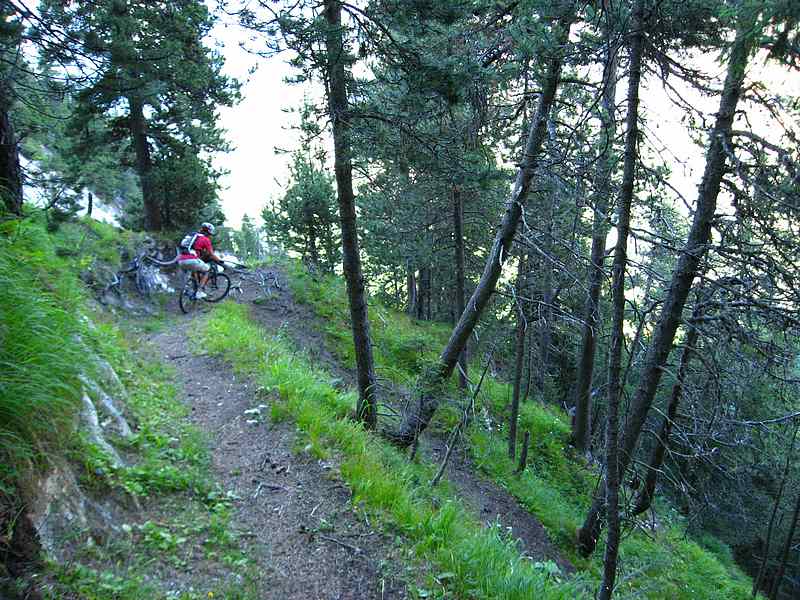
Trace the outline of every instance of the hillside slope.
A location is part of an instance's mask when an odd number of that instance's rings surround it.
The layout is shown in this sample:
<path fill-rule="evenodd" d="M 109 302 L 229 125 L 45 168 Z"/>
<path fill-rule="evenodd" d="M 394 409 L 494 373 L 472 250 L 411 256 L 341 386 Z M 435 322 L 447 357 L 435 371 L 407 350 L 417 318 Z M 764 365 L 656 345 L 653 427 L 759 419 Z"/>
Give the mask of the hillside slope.
<path fill-rule="evenodd" d="M 474 409 L 479 418 L 473 419 L 465 447 L 474 465 L 484 476 L 512 494 L 521 506 L 541 521 L 563 555 L 578 568 L 578 573 L 597 581 L 601 566 L 602 546 L 589 561 L 579 558 L 574 549 L 575 534 L 587 509 L 598 475 L 595 469 L 573 453 L 569 445 L 570 428 L 568 418 L 558 407 L 546 404 L 546 399 L 526 403 L 521 409 L 519 430 L 529 431 L 531 436 L 530 467 L 520 476 L 514 474 L 516 465 L 507 458 L 505 438 L 510 385 L 491 376 L 484 384 Z M 618 586 L 618 597 L 678 598 L 750 598 L 750 580 L 735 564 L 728 549 L 710 536 L 703 536 L 702 545 L 688 535 L 683 518 L 668 503 L 658 505 L 655 522 L 648 517 L 632 524 L 622 547 L 622 576 Z M 446 341 L 450 327 L 419 321 L 374 303 L 370 306 L 377 370 L 389 385 L 388 400 L 394 395 L 413 402 L 413 382 L 428 361 L 433 360 Z M 292 262 L 285 265 L 296 300 L 311 306 L 320 319 L 332 352 L 346 365 L 353 366 L 346 300 L 342 282 L 335 278 L 313 277 Z M 438 416 L 428 443 L 436 447 L 443 434 L 451 432 L 459 416 L 458 401 L 450 403 Z M 475 360 L 470 372 L 479 374 L 483 366 L 480 360 Z M 458 399 L 453 381 L 449 394 Z"/>
<path fill-rule="evenodd" d="M 437 487 L 430 484 L 439 468 L 447 436 L 461 417 L 464 402 L 454 388 L 446 391 L 451 398 L 413 460 L 353 422 L 352 357 L 345 297 L 339 280 L 309 275 L 300 265 L 282 258 L 272 265 L 283 288 L 268 296 L 253 285 L 239 298 L 187 318 L 176 310 L 174 293 L 146 302 L 156 316 L 103 308 L 92 300 L 102 283 L 96 274 L 116 264 L 126 245 L 139 243 L 90 222 L 68 226 L 53 236 L 34 222 L 3 231 L 0 252 L 6 286 L 0 329 L 3 335 L 2 440 L 2 520 L 0 587 L 8 597 L 113 599 L 154 598 L 509 598 L 591 598 L 599 579 L 599 558 L 587 562 L 574 555 L 573 538 L 598 474 L 568 449 L 568 424 L 558 410 L 531 401 L 522 407 L 522 427 L 532 438 L 529 468 L 520 476 L 506 457 L 503 432 L 508 385 L 489 377 L 477 397 L 471 423 Z M 656 528 L 631 531 L 624 544 L 620 598 L 745 598 L 750 585 L 720 545 L 706 540 L 713 553 L 689 539 L 675 511 L 661 506 Z M 389 414 L 413 399 L 413 381 L 442 345 L 448 327 L 415 321 L 375 304 L 371 309 L 384 408 Z"/>

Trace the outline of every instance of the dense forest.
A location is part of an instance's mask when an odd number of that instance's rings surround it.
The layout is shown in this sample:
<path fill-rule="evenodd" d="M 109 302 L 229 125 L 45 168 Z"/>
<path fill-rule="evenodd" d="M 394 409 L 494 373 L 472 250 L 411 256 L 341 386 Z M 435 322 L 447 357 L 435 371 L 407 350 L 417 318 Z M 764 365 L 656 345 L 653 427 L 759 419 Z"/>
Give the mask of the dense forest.
<path fill-rule="evenodd" d="M 728 548 L 737 566 L 749 576 L 747 594 L 775 599 L 800 597 L 800 470 L 795 459 L 800 418 L 800 76 L 800 3 L 790 0 L 497 0 L 231 1 L 8 0 L 0 4 L 0 185 L 4 269 L 13 263 L 22 224 L 36 223 L 55 236 L 92 210 L 93 202 L 115 207 L 121 227 L 174 243 L 204 220 L 222 226 L 214 243 L 254 266 L 279 255 L 301 261 L 305 286 L 341 277 L 345 329 L 332 332 L 352 372 L 355 392 L 347 419 L 364 440 L 381 440 L 411 463 L 425 439 L 448 439 L 444 470 L 454 446 L 471 447 L 476 464 L 489 445 L 500 444 L 510 468 L 564 463 L 575 527 L 555 524 L 533 511 L 591 584 L 563 590 L 564 597 L 669 597 L 669 592 L 622 594 L 636 568 L 623 542 L 655 535 L 670 522 L 708 548 Z M 212 157 L 236 144 L 219 126 L 219 110 L 234 107 L 248 88 L 225 74 L 223 56 L 214 45 L 214 25 L 222 21 L 233 24 L 257 61 L 288 60 L 295 74 L 286 85 L 308 86 L 307 102 L 288 116 L 300 139 L 281 193 L 266 199 L 260 219 L 225 228 L 220 172 Z M 0 397 L 2 461 L 22 460 L 13 448 L 25 429 L 12 423 L 12 384 Z M 26 368 L 6 343 L 14 313 L 2 305 L 0 360 L 11 381 L 26 379 Z M 552 448 L 531 425 L 534 411 L 545 411 L 564 426 L 565 445 Z M 386 318 L 435 332 L 401 348 L 404 332 L 389 340 Z M 444 585 L 441 597 L 558 597 L 466 591 Z M 18 468 L 1 469 L 0 496 L 14 496 Z M 510 475 L 499 483 L 521 502 L 531 491 Z M 484 401 L 486 374 L 508 394 Z M 0 556 L 9 553 L 0 531 Z"/>

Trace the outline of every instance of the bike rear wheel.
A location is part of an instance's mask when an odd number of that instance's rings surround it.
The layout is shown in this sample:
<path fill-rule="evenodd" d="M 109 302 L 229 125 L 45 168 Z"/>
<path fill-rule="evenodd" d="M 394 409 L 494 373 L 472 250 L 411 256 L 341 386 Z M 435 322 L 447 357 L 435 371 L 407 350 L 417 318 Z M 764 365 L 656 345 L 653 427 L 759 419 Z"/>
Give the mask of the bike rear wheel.
<path fill-rule="evenodd" d="M 208 302 L 218 302 L 225 298 L 229 292 L 231 284 L 230 278 L 225 273 L 219 273 L 209 278 L 204 290 L 207 295 L 205 299 Z"/>

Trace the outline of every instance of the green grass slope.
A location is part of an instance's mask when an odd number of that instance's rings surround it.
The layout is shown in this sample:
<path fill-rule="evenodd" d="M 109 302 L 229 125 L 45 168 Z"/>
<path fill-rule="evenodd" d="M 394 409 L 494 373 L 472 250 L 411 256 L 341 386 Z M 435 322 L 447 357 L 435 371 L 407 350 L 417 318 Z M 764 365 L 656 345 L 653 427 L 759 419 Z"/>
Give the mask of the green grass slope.
<path fill-rule="evenodd" d="M 568 444 L 570 429 L 567 417 L 559 410 L 534 402 L 525 403 L 521 409 L 519 430 L 530 432 L 529 468 L 520 477 L 513 473 L 515 466 L 507 457 L 505 424 L 510 391 L 508 383 L 488 378 L 478 400 L 492 418 L 493 431 L 489 431 L 482 423 L 475 423 L 469 433 L 469 446 L 475 462 L 485 475 L 504 487 L 544 524 L 553 540 L 584 574 L 595 582 L 599 581 L 603 548 L 601 543 L 592 559 L 584 560 L 575 554 L 574 538 L 590 503 L 590 497 L 597 483 L 598 473 L 574 454 Z M 679 515 L 668 506 L 661 506 L 659 525 L 656 530 L 636 529 L 625 534 L 620 556 L 621 573 L 617 593 L 620 598 L 684 599 L 689 600 L 750 598 L 751 581 L 730 559 L 730 553 L 722 549 L 715 554 L 689 537 Z M 416 321 L 405 314 L 371 303 L 370 315 L 378 374 L 399 384 L 411 386 L 425 364 L 436 359 L 450 332 L 449 326 Z M 344 282 L 334 277 L 311 277 L 296 262 L 284 264 L 295 299 L 311 306 L 321 319 L 332 350 L 343 363 L 352 368 L 354 363 Z M 445 411 L 437 417 L 436 426 L 449 429 L 456 418 L 455 411 Z M 722 544 L 704 545 L 720 550 Z M 480 365 L 472 365 L 473 373 Z M 455 395 L 453 384 L 449 390 Z"/>
<path fill-rule="evenodd" d="M 45 224 L 35 219 L 5 221 L 0 227 L 0 385 L 0 490 L 10 494 L 21 472 L 45 463 L 48 453 L 63 446 L 72 429 L 73 419 L 80 405 L 79 374 L 88 368 L 84 360 L 87 349 L 95 351 L 101 337 L 89 324 L 86 304 L 90 294 L 78 276 L 89 274 L 101 264 L 118 265 L 119 249 L 131 243 L 133 236 L 92 220 L 64 224 L 56 233 L 48 232 Z"/>
<path fill-rule="evenodd" d="M 70 261 L 56 254 L 56 243 L 43 227 L 34 223 L 10 221 L 0 226 L 0 309 L 0 488 L 10 494 L 21 469 L 31 468 L 44 460 L 47 452 L 60 445 L 80 402 L 78 378 L 83 347 L 78 338 L 91 338 L 89 330 L 80 318 L 84 294 Z"/>
<path fill-rule="evenodd" d="M 120 250 L 136 245 L 141 237 L 89 220 L 63 224 L 57 232 L 48 232 L 45 224 L 31 219 L 0 224 L 0 431 L 0 559 L 9 555 L 14 527 L 31 483 L 52 465 L 69 465 L 86 496 L 119 499 L 118 514 L 126 517 L 119 531 L 102 533 L 75 527 L 64 546 L 69 548 L 69 560 L 62 564 L 46 561 L 35 580 L 40 597 L 51 599 L 119 600 L 160 599 L 200 600 L 210 598 L 253 600 L 257 597 L 245 544 L 231 527 L 231 501 L 211 478 L 206 441 L 187 421 L 188 408 L 178 401 L 173 372 L 143 350 L 135 331 L 126 332 L 90 301 L 93 292 L 82 283 L 95 269 L 112 270 L 119 264 Z M 93 355 L 109 362 L 127 390 L 126 412 L 136 432 L 132 439 L 109 439 L 126 456 L 127 465 L 117 467 L 103 449 L 87 439 L 77 426 L 81 405 L 81 375 L 93 377 Z M 194 591 L 166 592 L 172 582 L 158 580 L 155 572 L 191 572 L 198 555 L 214 580 L 197 580 Z M 28 597 L 28 580 L 11 578 L 0 560 L 0 597 Z M 133 497 L 147 510 L 125 512 Z M 141 328 L 141 321 L 124 325 Z"/>

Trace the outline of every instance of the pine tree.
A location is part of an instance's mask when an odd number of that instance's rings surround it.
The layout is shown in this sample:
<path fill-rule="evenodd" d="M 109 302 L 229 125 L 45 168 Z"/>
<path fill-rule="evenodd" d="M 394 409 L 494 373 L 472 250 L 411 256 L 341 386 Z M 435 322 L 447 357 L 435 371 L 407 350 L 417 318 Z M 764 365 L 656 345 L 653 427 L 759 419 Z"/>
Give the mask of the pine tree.
<path fill-rule="evenodd" d="M 152 230 L 182 224 L 172 216 L 181 210 L 171 204 L 193 204 L 197 207 L 209 202 L 209 195 L 194 196 L 197 178 L 206 178 L 213 187 L 217 175 L 202 157 L 202 153 L 227 149 L 217 122 L 217 107 L 230 105 L 237 99 L 237 84 L 221 74 L 222 58 L 202 44 L 214 21 L 204 3 L 194 0 L 175 0 L 165 5 L 135 0 L 104 0 L 87 4 L 46 1 L 42 3 L 43 21 L 58 23 L 74 41 L 71 47 L 53 44 L 47 48 L 48 59 L 69 62 L 76 54 L 85 57 L 77 66 L 89 72 L 89 85 L 82 86 L 77 95 L 78 108 L 74 118 L 75 135 L 87 135 L 87 125 L 99 114 L 109 115 L 111 131 L 86 146 L 87 157 L 95 144 L 125 144 L 141 183 L 145 229 Z M 186 183 L 174 183 L 178 189 L 166 190 L 164 178 L 186 178 Z"/>

